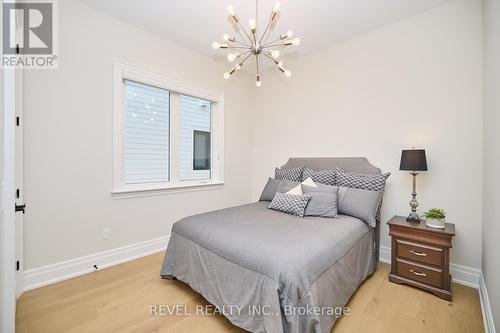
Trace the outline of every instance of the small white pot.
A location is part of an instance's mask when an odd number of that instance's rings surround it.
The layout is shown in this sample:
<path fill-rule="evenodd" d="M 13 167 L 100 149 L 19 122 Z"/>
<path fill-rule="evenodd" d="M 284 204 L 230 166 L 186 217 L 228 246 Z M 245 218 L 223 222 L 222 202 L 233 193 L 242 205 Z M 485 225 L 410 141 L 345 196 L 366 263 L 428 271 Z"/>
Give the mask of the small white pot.
<path fill-rule="evenodd" d="M 440 219 L 426 218 L 426 225 L 433 228 L 438 228 L 442 229 L 445 228 L 445 219 Z"/>

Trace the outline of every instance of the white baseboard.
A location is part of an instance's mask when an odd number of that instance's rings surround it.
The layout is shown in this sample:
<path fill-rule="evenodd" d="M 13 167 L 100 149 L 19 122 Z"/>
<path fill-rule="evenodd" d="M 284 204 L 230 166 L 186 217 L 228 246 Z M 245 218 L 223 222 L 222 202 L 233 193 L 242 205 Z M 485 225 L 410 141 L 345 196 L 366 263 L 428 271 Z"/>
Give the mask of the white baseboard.
<path fill-rule="evenodd" d="M 481 271 L 477 269 L 452 263 L 450 265 L 450 273 L 452 276 L 452 281 L 472 288 L 479 289 L 480 285 L 480 279 Z M 380 245 L 379 250 L 380 254 L 379 261 L 391 264 L 391 247 L 381 246 Z"/>
<path fill-rule="evenodd" d="M 170 236 L 166 236 L 102 252 L 61 262 L 23 271 L 23 291 L 26 291 L 95 271 L 94 264 L 100 269 L 112 266 L 155 253 L 165 250 Z"/>
<path fill-rule="evenodd" d="M 496 333 L 495 325 L 494 324 L 492 311 L 488 295 L 486 284 L 482 273 L 480 274 L 479 287 L 480 285 L 479 291 L 481 307 L 484 324 L 485 332 L 488 333 Z"/>

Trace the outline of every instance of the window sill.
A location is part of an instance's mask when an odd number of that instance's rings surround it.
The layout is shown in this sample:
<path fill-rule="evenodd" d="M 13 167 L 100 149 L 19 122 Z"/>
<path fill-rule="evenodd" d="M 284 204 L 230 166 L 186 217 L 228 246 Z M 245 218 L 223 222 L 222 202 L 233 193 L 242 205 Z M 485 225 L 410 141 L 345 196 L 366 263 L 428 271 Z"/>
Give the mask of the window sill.
<path fill-rule="evenodd" d="M 161 187 L 156 187 L 140 189 L 131 189 L 127 188 L 121 189 L 116 189 L 111 192 L 112 198 L 117 199 L 127 198 L 144 197 L 169 194 L 176 193 L 181 193 L 188 192 L 209 190 L 220 189 L 224 187 L 224 182 L 220 181 L 212 181 L 210 182 L 203 183 L 175 184 L 169 185 Z"/>

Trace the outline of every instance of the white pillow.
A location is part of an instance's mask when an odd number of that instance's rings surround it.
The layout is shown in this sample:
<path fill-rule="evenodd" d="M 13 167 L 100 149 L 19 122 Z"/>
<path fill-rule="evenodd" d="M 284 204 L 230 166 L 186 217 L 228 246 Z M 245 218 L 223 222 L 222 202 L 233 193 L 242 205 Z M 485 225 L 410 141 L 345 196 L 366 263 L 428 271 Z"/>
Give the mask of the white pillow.
<path fill-rule="evenodd" d="M 301 184 L 298 185 L 287 192 L 286 193 L 286 194 L 295 195 L 303 195 Z"/>
<path fill-rule="evenodd" d="M 301 183 L 301 184 L 313 187 L 317 187 L 317 186 L 314 182 L 311 177 L 309 177 L 305 180 Z"/>

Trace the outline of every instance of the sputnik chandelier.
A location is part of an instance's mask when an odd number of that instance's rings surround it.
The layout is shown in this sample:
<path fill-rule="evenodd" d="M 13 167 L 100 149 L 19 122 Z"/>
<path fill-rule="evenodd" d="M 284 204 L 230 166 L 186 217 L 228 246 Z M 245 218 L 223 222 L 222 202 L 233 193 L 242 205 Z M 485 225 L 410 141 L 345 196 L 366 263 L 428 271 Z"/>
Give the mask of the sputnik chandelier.
<path fill-rule="evenodd" d="M 256 18 L 249 20 L 250 33 L 242 25 L 232 6 L 228 7 L 229 14 L 228 20 L 238 37 L 233 37 L 226 33 L 223 35 L 224 43 L 215 42 L 211 45 L 215 49 L 227 49 L 231 51 L 227 56 L 228 61 L 237 63 L 228 72 L 224 73 L 224 78 L 229 79 L 235 72 L 240 70 L 252 55 L 254 56 L 256 64 L 256 86 L 261 87 L 262 83 L 260 73 L 259 64 L 261 57 L 271 62 L 287 77 L 291 77 L 291 71 L 284 68 L 283 62 L 279 60 L 281 54 L 279 50 L 289 46 L 298 46 L 300 43 L 300 38 L 291 39 L 293 33 L 291 30 L 275 38 L 268 41 L 280 17 L 279 2 L 275 4 L 266 27 L 259 38 L 258 25 L 258 0 L 256 0 Z"/>

